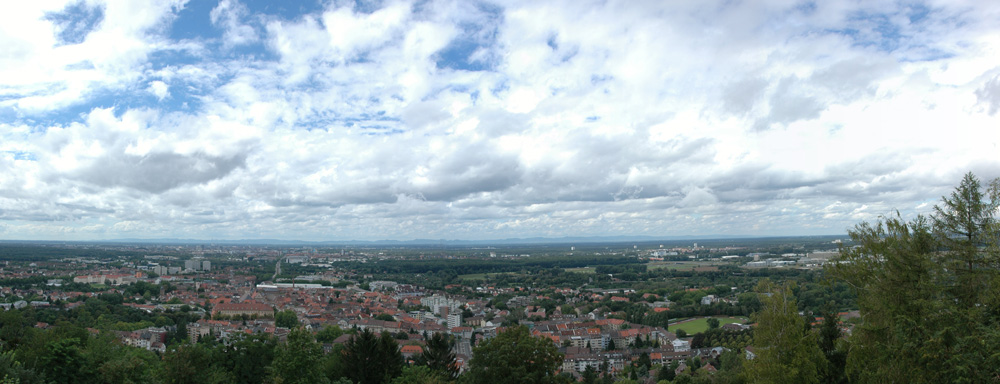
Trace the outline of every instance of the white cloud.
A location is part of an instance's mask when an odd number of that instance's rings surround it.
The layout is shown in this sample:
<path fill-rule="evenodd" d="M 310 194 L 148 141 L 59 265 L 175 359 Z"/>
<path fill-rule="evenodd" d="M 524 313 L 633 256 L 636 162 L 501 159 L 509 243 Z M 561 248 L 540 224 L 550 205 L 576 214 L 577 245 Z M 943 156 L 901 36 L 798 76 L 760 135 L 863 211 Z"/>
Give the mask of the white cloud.
<path fill-rule="evenodd" d="M 149 92 L 156 96 L 158 100 L 162 100 L 169 96 L 169 88 L 167 84 L 158 80 L 150 82 L 149 89 L 148 87 Z"/>
<path fill-rule="evenodd" d="M 260 40 L 254 27 L 244 22 L 249 12 L 246 6 L 234 0 L 222 0 L 210 13 L 211 23 L 224 29 L 223 41 L 225 46 L 232 47 L 244 45 Z"/>
<path fill-rule="evenodd" d="M 804 6 L 795 2 L 696 3 L 642 2 L 569 3 L 511 2 L 498 7 L 451 1 L 393 2 L 371 8 L 336 6 L 295 17 L 277 16 L 234 1 L 224 1 L 205 15 L 223 36 L 171 40 L 169 29 L 180 17 L 181 3 L 145 5 L 93 2 L 88 9 L 101 9 L 101 20 L 72 44 L 60 40 L 60 24 L 43 16 L 66 9 L 65 3 L 41 9 L 21 3 L 0 17 L 0 89 L 0 167 L 0 220 L 5 238 L 188 237 L 278 237 L 312 239 L 475 238 L 625 234 L 837 234 L 853 223 L 899 208 L 906 214 L 924 212 L 970 168 L 984 177 L 1000 176 L 996 104 L 998 29 L 989 19 L 999 13 L 995 5 L 942 3 L 911 10 L 898 5 L 827 2 Z"/>

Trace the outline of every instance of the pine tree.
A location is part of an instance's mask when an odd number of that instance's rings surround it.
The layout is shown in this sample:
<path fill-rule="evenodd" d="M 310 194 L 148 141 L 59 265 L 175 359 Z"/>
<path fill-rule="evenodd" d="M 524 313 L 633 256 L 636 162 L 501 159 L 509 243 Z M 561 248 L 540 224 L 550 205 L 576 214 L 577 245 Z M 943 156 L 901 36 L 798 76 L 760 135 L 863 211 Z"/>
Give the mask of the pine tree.
<path fill-rule="evenodd" d="M 402 373 L 403 361 L 398 345 L 394 339 L 387 333 L 377 336 L 369 330 L 365 329 L 347 341 L 341 353 L 341 361 L 345 369 L 346 376 L 354 382 L 362 384 L 375 384 L 389 381 Z"/>
<path fill-rule="evenodd" d="M 832 276 L 846 282 L 858 296 L 857 301 L 863 321 L 854 327 L 850 340 L 846 368 L 847 377 L 853 382 L 952 382 L 959 378 L 965 382 L 988 382 L 1000 376 L 1000 330 L 995 326 L 1000 320 L 1000 271 L 998 263 L 996 209 L 1000 196 L 1000 181 L 994 180 L 985 194 L 976 176 L 968 173 L 954 192 L 936 207 L 932 225 L 923 216 L 906 223 L 898 214 L 882 218 L 875 224 L 861 223 L 848 232 L 856 247 L 842 249 L 839 262 L 827 267 Z"/>
<path fill-rule="evenodd" d="M 971 173 L 967 173 L 963 178 L 959 186 L 951 193 L 950 197 L 943 197 L 940 205 L 935 206 L 933 220 L 934 231 L 946 252 L 940 253 L 939 262 L 954 271 L 955 279 L 952 292 L 965 306 L 983 305 L 981 294 L 989 292 L 990 275 L 1000 266 L 996 257 L 989 257 L 988 252 L 980 249 L 997 243 L 997 222 L 995 216 L 1000 200 L 997 195 L 999 182 L 995 180 L 988 191 L 983 191 L 979 179 Z"/>
<path fill-rule="evenodd" d="M 423 351 L 416 359 L 416 364 L 426 366 L 435 372 L 443 375 L 448 378 L 453 378 L 457 377 L 458 371 L 456 364 L 456 355 L 453 351 L 454 346 L 454 342 L 445 335 L 441 333 L 435 333 L 427 342 Z"/>

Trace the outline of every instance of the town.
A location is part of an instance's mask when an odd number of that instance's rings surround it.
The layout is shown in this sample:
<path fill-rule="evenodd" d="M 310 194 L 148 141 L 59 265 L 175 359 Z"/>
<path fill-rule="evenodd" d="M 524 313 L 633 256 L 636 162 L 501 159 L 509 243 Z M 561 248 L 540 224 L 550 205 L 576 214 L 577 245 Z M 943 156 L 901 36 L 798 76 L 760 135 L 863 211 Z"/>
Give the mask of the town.
<path fill-rule="evenodd" d="M 193 244 L 3 243 L 0 290 L 5 311 L 30 311 L 33 328 L 43 330 L 68 322 L 86 329 L 91 336 L 112 335 L 119 344 L 166 356 L 185 343 L 232 343 L 257 334 L 282 344 L 296 328 L 310 332 L 326 355 L 339 350 L 360 331 L 392 335 L 405 362 L 413 363 L 436 333 L 449 337 L 457 373 L 465 372 L 477 346 L 513 326 L 525 326 L 534 337 L 551 340 L 563 357 L 557 371 L 573 381 L 589 378 L 652 380 L 704 376 L 738 370 L 739 359 L 752 358 L 750 315 L 761 307 L 753 288 L 764 277 L 800 283 L 799 301 L 818 322 L 825 312 L 836 311 L 840 330 L 850 333 L 853 298 L 843 286 L 821 284 L 816 277 L 822 266 L 837 254 L 841 237 L 701 241 L 697 243 L 635 244 L 523 245 L 498 247 L 444 246 L 298 246 Z"/>

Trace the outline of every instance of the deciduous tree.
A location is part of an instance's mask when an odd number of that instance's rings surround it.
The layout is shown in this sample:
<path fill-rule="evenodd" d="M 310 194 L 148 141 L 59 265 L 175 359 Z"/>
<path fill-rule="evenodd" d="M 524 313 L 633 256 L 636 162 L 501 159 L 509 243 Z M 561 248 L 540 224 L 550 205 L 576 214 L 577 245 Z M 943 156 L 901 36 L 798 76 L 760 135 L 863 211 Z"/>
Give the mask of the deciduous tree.
<path fill-rule="evenodd" d="M 474 384 L 554 383 L 559 381 L 555 372 L 562 365 L 563 355 L 559 353 L 555 344 L 550 339 L 533 337 L 526 326 L 517 326 L 501 331 L 496 337 L 484 341 L 474 348 L 473 357 L 469 364 L 469 370 L 466 374 Z"/>
<path fill-rule="evenodd" d="M 761 310 L 752 316 L 754 322 L 758 324 L 754 331 L 753 344 L 756 349 L 756 358 L 745 362 L 745 371 L 747 380 L 752 383 L 818 383 L 822 367 L 825 362 L 814 334 L 805 328 L 805 321 L 798 313 L 796 302 L 789 286 L 779 286 L 766 279 L 758 284 L 756 291 L 763 295 Z"/>

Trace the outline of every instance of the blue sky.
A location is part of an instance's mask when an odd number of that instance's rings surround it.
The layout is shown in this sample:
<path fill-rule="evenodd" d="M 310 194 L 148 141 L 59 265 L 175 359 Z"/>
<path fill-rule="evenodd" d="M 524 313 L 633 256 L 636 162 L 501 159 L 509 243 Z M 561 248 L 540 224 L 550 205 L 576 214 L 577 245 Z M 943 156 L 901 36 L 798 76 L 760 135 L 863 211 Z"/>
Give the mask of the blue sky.
<path fill-rule="evenodd" d="M 126 238 L 361 240 L 430 238 L 481 239 L 546 236 L 803 235 L 844 233 L 851 225 L 899 210 L 905 217 L 925 213 L 970 170 L 987 180 L 1000 176 L 998 156 L 1000 93 L 1000 6 L 988 2 L 720 1 L 688 2 L 586 1 L 182 1 L 56 1 L 8 4 L 0 18 L 0 192 L 0 239 L 92 240 Z"/>

